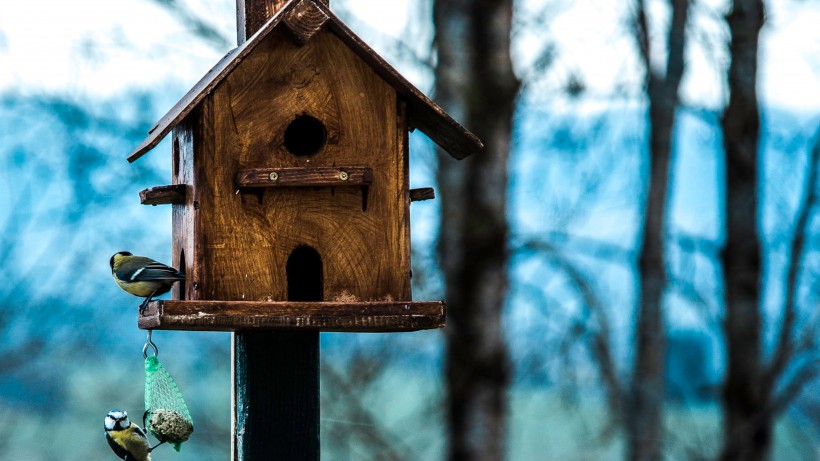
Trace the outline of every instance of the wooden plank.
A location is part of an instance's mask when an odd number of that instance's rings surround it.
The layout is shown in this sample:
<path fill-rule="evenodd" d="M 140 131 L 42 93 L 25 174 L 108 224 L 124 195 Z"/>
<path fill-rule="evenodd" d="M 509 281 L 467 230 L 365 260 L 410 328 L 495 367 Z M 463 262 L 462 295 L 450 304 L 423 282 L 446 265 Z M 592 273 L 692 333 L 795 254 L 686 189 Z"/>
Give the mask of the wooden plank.
<path fill-rule="evenodd" d="M 146 205 L 179 204 L 185 204 L 187 187 L 184 183 L 171 185 L 158 186 L 146 189 L 139 192 L 140 200 L 141 204 Z"/>
<path fill-rule="evenodd" d="M 172 265 L 186 272 L 186 280 L 174 285 L 172 289 L 172 299 L 182 300 L 187 299 L 196 299 L 196 291 L 202 268 L 201 249 L 194 243 L 197 229 L 197 208 L 196 187 L 197 179 L 195 173 L 195 150 L 201 151 L 203 143 L 200 138 L 200 146 L 195 146 L 194 139 L 199 127 L 200 115 L 206 112 L 207 104 L 203 104 L 173 129 L 173 144 L 179 157 L 179 166 L 172 170 L 172 183 L 186 185 L 187 192 L 184 203 L 172 205 Z"/>
<path fill-rule="evenodd" d="M 417 201 L 421 201 L 435 199 L 435 193 L 434 188 L 430 187 L 426 187 L 424 188 L 417 188 L 409 190 L 410 200 L 412 202 Z"/>
<path fill-rule="evenodd" d="M 371 168 L 363 167 L 294 167 L 290 168 L 253 168 L 240 170 L 236 175 L 235 184 L 237 188 L 297 187 L 349 186 L 361 186 L 370 185 L 373 180 L 373 173 Z"/>
<path fill-rule="evenodd" d="M 326 331 L 347 332 L 394 332 L 441 328 L 445 326 L 446 319 L 445 304 L 441 301 L 411 302 L 383 301 L 361 302 L 234 301 L 169 301 L 157 300 L 151 302 L 143 315 L 139 316 L 139 327 L 143 329 L 211 331 L 278 330 Z"/>

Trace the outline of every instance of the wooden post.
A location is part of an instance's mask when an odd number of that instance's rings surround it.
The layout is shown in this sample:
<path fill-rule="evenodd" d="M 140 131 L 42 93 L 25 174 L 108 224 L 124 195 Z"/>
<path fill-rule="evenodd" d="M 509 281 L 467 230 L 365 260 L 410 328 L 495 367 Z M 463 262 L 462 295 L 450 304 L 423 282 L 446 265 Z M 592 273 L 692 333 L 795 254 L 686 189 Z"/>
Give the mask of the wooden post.
<path fill-rule="evenodd" d="M 233 459 L 237 461 L 278 460 L 286 461 L 301 460 L 310 461 L 319 459 L 319 332 L 238 332 L 233 335 L 234 406 Z"/>
<path fill-rule="evenodd" d="M 237 40 L 240 45 L 253 35 L 262 26 L 268 21 L 272 15 L 286 4 L 289 0 L 237 0 Z M 324 4 L 329 5 L 329 0 L 321 0 Z"/>
<path fill-rule="evenodd" d="M 318 461 L 320 457 L 319 436 L 319 332 L 238 332 L 233 334 L 232 364 L 233 372 L 233 416 L 232 459 L 236 461 L 251 461 L 275 459 L 281 461 Z M 253 35 L 286 2 L 282 0 L 237 0 L 237 40 L 240 45 Z M 290 290 L 289 301 L 322 301 L 321 281 L 318 286 Z"/>
<path fill-rule="evenodd" d="M 257 30 L 263 26 L 272 15 L 287 3 L 287 0 L 237 0 L 237 43 L 240 45 L 253 35 Z"/>

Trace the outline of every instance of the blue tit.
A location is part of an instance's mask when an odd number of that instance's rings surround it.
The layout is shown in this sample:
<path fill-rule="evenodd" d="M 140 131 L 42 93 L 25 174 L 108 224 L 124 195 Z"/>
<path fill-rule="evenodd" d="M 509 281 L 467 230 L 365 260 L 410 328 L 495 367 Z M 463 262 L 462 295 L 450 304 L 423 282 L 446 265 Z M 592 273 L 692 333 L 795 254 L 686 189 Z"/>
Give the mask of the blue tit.
<path fill-rule="evenodd" d="M 173 268 L 146 257 L 132 255 L 132 253 L 123 251 L 115 254 L 109 259 L 113 277 L 123 290 L 133 295 L 146 298 L 140 306 L 140 314 L 144 311 L 150 301 L 153 297 L 167 293 L 175 282 L 185 280 L 185 274 Z"/>
<path fill-rule="evenodd" d="M 121 459 L 127 461 L 151 461 L 150 453 L 152 449 L 144 431 L 137 425 L 129 421 L 126 411 L 116 410 L 111 410 L 106 417 L 104 425 L 106 440 L 116 455 Z"/>

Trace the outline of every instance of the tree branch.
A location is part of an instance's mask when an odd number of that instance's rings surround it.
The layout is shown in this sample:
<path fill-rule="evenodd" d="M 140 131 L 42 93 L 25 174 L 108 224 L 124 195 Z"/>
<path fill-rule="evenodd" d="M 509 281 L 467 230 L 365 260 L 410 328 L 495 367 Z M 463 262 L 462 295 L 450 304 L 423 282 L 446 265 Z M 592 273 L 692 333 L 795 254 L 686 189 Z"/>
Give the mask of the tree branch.
<path fill-rule="evenodd" d="M 689 5 L 689 0 L 671 0 L 670 3 L 672 7 L 672 17 L 668 35 L 668 49 L 665 84 L 669 90 L 665 93 L 674 94 L 676 105 L 678 90 L 685 68 L 685 56 L 686 28 L 688 19 Z"/>
<path fill-rule="evenodd" d="M 637 0 L 636 4 L 637 10 L 635 16 L 635 25 L 634 29 L 636 33 L 636 40 L 640 56 L 644 65 L 646 72 L 646 81 L 650 80 L 652 72 L 651 61 L 651 53 L 647 20 L 645 0 Z"/>
<path fill-rule="evenodd" d="M 599 373 L 604 383 L 608 406 L 613 418 L 620 418 L 623 413 L 624 389 L 616 366 L 611 344 L 611 328 L 608 316 L 602 302 L 588 281 L 585 275 L 555 247 L 551 243 L 541 240 L 529 240 L 524 246 L 528 249 L 542 253 L 562 269 L 582 298 L 582 304 L 598 324 L 598 328 L 590 328 L 586 325 L 593 342 L 589 345 L 591 353 L 599 367 Z"/>
<path fill-rule="evenodd" d="M 794 328 L 797 317 L 798 277 L 800 272 L 806 237 L 811 231 L 809 220 L 813 208 L 819 199 L 816 192 L 818 179 L 818 163 L 820 163 L 820 131 L 818 131 L 813 147 L 809 156 L 807 177 L 804 189 L 804 198 L 800 207 L 794 229 L 794 235 L 790 249 L 786 295 L 786 299 L 776 348 L 771 362 L 765 373 L 766 384 L 767 388 L 772 388 L 780 377 L 793 357 L 801 352 L 795 344 L 794 339 Z"/>
<path fill-rule="evenodd" d="M 155 3 L 164 8 L 181 21 L 185 25 L 191 29 L 195 34 L 211 44 L 216 49 L 223 50 L 231 47 L 233 42 L 223 35 L 219 29 L 212 24 L 207 22 L 204 18 L 196 15 L 192 13 L 193 10 L 183 5 L 177 0 L 151 0 Z"/>
<path fill-rule="evenodd" d="M 786 409 L 791 402 L 796 398 L 806 385 L 815 379 L 820 373 L 820 357 L 809 360 L 798 369 L 794 376 L 772 400 L 767 410 L 773 415 L 777 415 Z"/>

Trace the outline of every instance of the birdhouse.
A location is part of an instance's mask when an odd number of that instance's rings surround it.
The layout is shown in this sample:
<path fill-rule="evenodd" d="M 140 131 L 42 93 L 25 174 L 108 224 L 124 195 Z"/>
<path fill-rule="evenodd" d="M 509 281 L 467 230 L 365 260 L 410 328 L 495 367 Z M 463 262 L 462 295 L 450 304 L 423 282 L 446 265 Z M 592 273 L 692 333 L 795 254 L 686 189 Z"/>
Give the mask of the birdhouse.
<path fill-rule="evenodd" d="M 481 150 L 482 142 L 431 101 L 372 50 L 319 0 L 290 0 L 251 37 L 223 57 L 150 131 L 149 135 L 127 159 L 133 163 L 171 133 L 172 184 L 140 192 L 142 204 L 173 204 L 173 265 L 186 272 L 186 281 L 173 290 L 171 301 L 154 301 L 139 319 L 140 328 L 200 330 L 307 329 L 327 331 L 397 331 L 442 327 L 445 318 L 443 302 L 412 302 L 409 209 L 413 200 L 432 198 L 432 188 L 410 190 L 408 131 L 418 128 L 457 160 Z"/>

